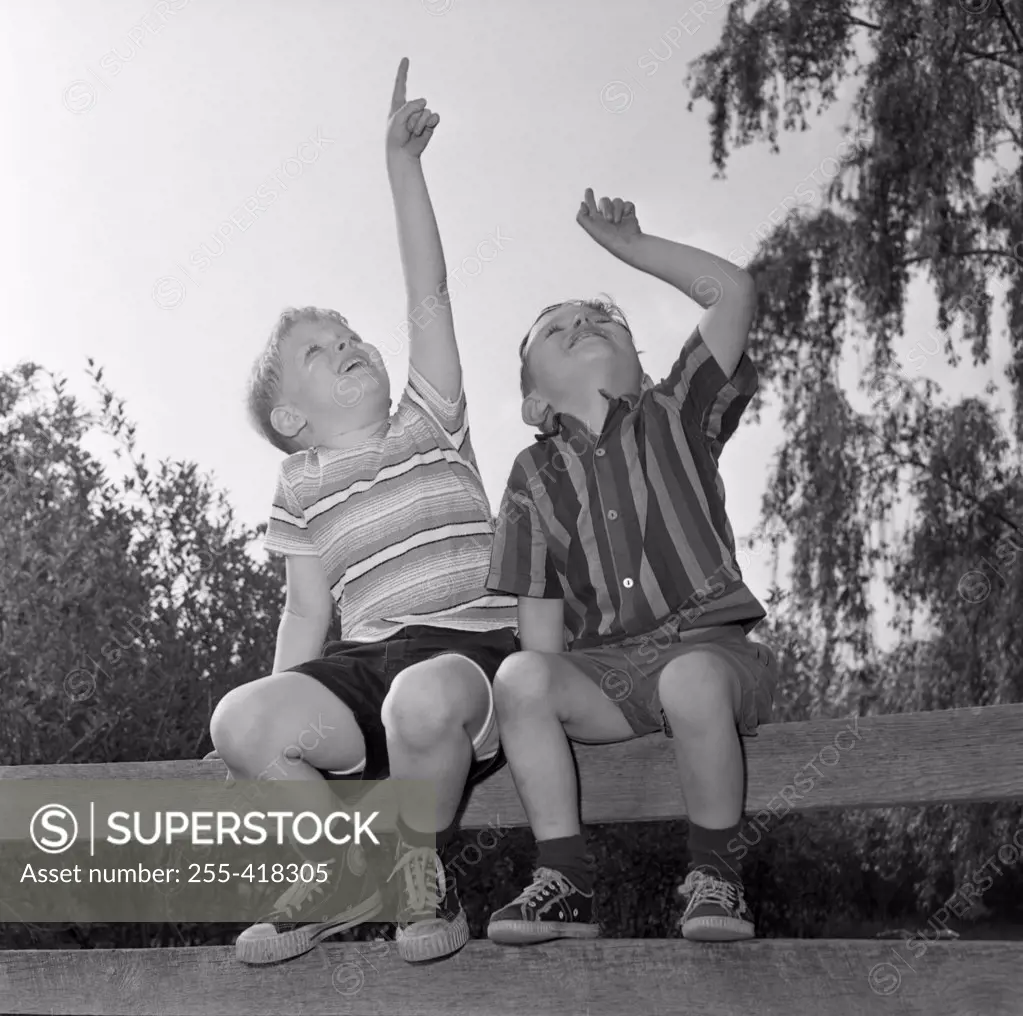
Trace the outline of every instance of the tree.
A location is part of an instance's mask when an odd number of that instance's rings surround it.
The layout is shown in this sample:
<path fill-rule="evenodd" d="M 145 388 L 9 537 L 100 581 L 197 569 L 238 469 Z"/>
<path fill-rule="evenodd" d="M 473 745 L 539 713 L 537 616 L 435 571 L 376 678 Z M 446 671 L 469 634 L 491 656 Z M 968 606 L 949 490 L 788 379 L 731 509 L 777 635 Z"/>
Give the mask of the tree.
<path fill-rule="evenodd" d="M 764 523 L 785 524 L 792 543 L 791 587 L 773 601 L 815 656 L 814 676 L 801 694 L 810 712 L 913 710 L 1023 700 L 1023 482 L 1019 460 L 1023 426 L 1023 161 L 1023 4 L 1016 0 L 920 0 L 813 3 L 808 0 L 734 0 L 719 43 L 689 66 L 690 102 L 708 102 L 713 165 L 722 176 L 732 149 L 760 142 L 778 152 L 783 133 L 808 129 L 811 115 L 835 105 L 844 81 L 857 85 L 843 152 L 823 174 L 832 178 L 816 204 L 807 188 L 785 203 L 787 215 L 745 262 L 758 280 L 759 307 L 750 351 L 781 408 L 784 431 L 764 502 Z M 922 864 L 921 900 L 947 889 L 1019 819 L 1019 807 L 977 810 L 930 809 L 923 817 L 875 816 L 857 826 L 861 842 L 884 843 L 891 870 L 908 872 Z M 1001 294 L 1012 355 L 1006 374 L 1013 419 L 1003 422 L 987 393 L 949 404 L 925 375 L 938 361 L 989 360 L 993 303 Z M 937 300 L 937 331 L 923 337 L 903 334 L 908 286 L 914 278 L 927 279 Z M 867 349 L 869 366 L 860 380 L 870 399 L 865 413 L 839 381 L 839 369 L 854 347 Z M 879 588 L 894 608 L 898 646 L 882 653 L 874 633 Z M 910 507 L 907 521 L 899 526 L 895 508 Z M 952 868 L 942 857 L 951 840 Z"/>
<path fill-rule="evenodd" d="M 283 587 L 283 570 L 278 559 L 262 564 L 248 553 L 259 533 L 238 525 L 226 498 L 193 464 L 163 462 L 153 471 L 135 448 L 135 429 L 124 417 L 124 407 L 102 383 L 102 369 L 91 374 L 101 400 L 98 413 L 83 412 L 60 379 L 50 375 L 48 393 L 42 385 L 46 372 L 33 364 L 0 378 L 0 474 L 6 478 L 0 510 L 0 565 L 6 578 L 0 593 L 0 664 L 8 706 L 0 718 L 0 761 L 7 763 L 194 757 L 207 734 L 211 706 L 228 688 L 265 672 L 272 657 Z M 126 475 L 114 481 L 82 443 L 87 436 L 112 441 L 116 458 L 127 461 Z M 146 730 L 144 755 L 136 755 L 140 729 Z"/>
<path fill-rule="evenodd" d="M 66 391 L 66 382 L 32 363 L 0 376 L 0 678 L 5 700 L 0 715 L 0 765 L 196 758 L 209 748 L 209 718 L 216 703 L 229 688 L 270 671 L 283 596 L 283 563 L 277 558 L 262 563 L 249 552 L 260 532 L 238 525 L 225 495 L 190 463 L 162 462 L 153 470 L 135 447 L 135 428 L 125 418 L 124 407 L 102 383 L 102 370 L 91 371 L 99 408 L 88 413 Z M 106 440 L 126 467 L 125 476 L 113 479 L 84 444 Z M 139 932 L 117 926 L 115 942 Z"/>

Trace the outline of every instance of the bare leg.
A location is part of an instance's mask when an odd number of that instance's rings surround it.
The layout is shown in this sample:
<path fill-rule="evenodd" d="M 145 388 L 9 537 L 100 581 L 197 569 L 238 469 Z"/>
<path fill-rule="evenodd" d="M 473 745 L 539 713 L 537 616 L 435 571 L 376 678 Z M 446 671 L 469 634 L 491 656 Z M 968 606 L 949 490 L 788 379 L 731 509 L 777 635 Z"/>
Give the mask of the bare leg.
<path fill-rule="evenodd" d="M 473 737 L 483 728 L 490 710 L 490 694 L 487 680 L 474 663 L 456 654 L 446 654 L 405 668 L 394 681 L 383 706 L 383 720 L 386 731 L 391 777 L 397 780 L 429 781 L 434 791 L 426 794 L 414 785 L 401 788 L 399 794 L 401 815 L 408 828 L 421 832 L 434 832 L 446 829 L 451 825 L 464 792 L 466 780 L 473 757 Z"/>
<path fill-rule="evenodd" d="M 742 815 L 744 770 L 737 723 L 741 700 L 741 691 L 738 678 L 725 659 L 716 652 L 695 649 L 668 663 L 662 672 L 659 687 L 661 702 L 674 734 L 673 740 L 687 812 L 691 823 L 710 829 L 724 829 L 736 825 Z"/>
<path fill-rule="evenodd" d="M 599 742 L 628 740 L 635 735 L 617 704 L 566 657 L 526 651 L 508 658 L 501 667 L 495 687 L 502 737 L 512 774 L 537 841 L 537 863 L 532 884 L 508 904 L 491 914 L 487 935 L 492 941 L 509 944 L 526 944 L 558 938 L 594 938 L 600 931 L 593 908 L 594 898 L 592 860 L 587 854 L 579 816 L 579 791 L 568 738 Z"/>
<path fill-rule="evenodd" d="M 318 769 L 346 771 L 358 767 L 365 755 L 364 739 L 351 711 L 319 681 L 298 672 L 281 672 L 236 688 L 220 701 L 211 720 L 211 735 L 217 751 L 237 780 L 278 780 L 312 785 L 302 804 L 324 815 L 337 810 L 338 799 Z M 257 964 L 279 962 L 311 951 L 320 940 L 374 917 L 380 908 L 380 894 L 373 882 L 353 868 L 351 848 L 322 839 L 310 845 L 295 845 L 301 857 L 318 866 L 321 861 L 336 862 L 328 887 L 319 877 L 290 883 L 275 905 L 275 913 L 287 915 L 252 925 L 237 938 L 236 954 L 243 962 Z M 382 826 L 373 821 L 374 831 Z"/>
<path fill-rule="evenodd" d="M 526 651 L 509 656 L 499 669 L 494 687 L 502 742 L 515 783 L 537 841 L 574 836 L 580 834 L 578 786 L 568 738 L 615 743 L 635 736 L 621 710 L 592 680 L 563 656 Z"/>
<path fill-rule="evenodd" d="M 728 659 L 710 650 L 695 647 L 666 665 L 660 677 L 659 688 L 662 707 L 673 729 L 676 757 L 690 825 L 689 836 L 690 871 L 680 890 L 688 902 L 680 926 L 684 938 L 701 941 L 729 941 L 752 938 L 755 932 L 752 916 L 743 898 L 739 857 L 729 856 L 732 837 L 738 832 L 743 802 L 743 762 L 737 727 L 742 695 L 739 677 Z"/>
<path fill-rule="evenodd" d="M 234 779 L 297 781 L 323 784 L 313 806 L 325 808 L 324 814 L 336 809 L 337 799 L 319 770 L 347 771 L 358 766 L 365 757 L 364 738 L 350 709 L 317 680 L 302 673 L 282 672 L 234 688 L 218 704 L 210 721 L 211 738 Z M 372 828 L 382 830 L 394 825 L 386 807 Z M 363 809 L 375 810 L 369 797 L 361 805 Z"/>
<path fill-rule="evenodd" d="M 383 716 L 392 778 L 400 782 L 398 788 L 402 846 L 393 875 L 402 872 L 403 906 L 395 939 L 399 955 L 408 962 L 434 960 L 453 953 L 469 940 L 468 922 L 459 901 L 452 872 L 443 860 L 474 753 L 473 738 L 485 730 L 492 707 L 489 681 L 476 664 L 457 654 L 447 654 L 406 668 L 396 678 L 384 703 Z M 413 781 L 431 781 L 429 789 Z"/>
<path fill-rule="evenodd" d="M 214 746 L 236 779 L 323 780 L 317 769 L 344 770 L 357 766 L 366 754 L 363 738 L 351 710 L 316 679 L 300 673 L 282 672 L 236 687 L 219 702 L 212 716 L 210 726 Z"/>

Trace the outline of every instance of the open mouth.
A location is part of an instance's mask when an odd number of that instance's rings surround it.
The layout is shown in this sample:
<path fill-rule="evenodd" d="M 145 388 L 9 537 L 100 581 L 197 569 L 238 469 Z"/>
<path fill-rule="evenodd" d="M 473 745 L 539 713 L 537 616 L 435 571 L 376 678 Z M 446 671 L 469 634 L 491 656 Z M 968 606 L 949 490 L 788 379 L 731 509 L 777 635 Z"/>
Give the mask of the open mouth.
<path fill-rule="evenodd" d="M 366 365 L 365 361 L 360 357 L 353 357 L 344 364 L 341 370 L 343 374 L 349 373 L 360 366 L 365 367 Z"/>
<path fill-rule="evenodd" d="M 597 338 L 602 340 L 606 338 L 602 333 L 596 331 L 588 330 L 576 334 L 571 339 L 569 343 L 569 348 L 572 348 L 580 342 L 588 338 Z"/>

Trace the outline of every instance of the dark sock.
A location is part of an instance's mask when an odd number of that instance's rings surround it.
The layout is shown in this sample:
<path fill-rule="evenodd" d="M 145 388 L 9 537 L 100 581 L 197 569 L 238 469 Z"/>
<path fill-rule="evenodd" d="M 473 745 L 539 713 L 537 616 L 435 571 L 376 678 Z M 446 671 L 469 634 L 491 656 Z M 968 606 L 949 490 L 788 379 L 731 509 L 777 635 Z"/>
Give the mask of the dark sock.
<path fill-rule="evenodd" d="M 742 820 L 734 826 L 722 829 L 710 829 L 691 823 L 689 827 L 689 848 L 691 859 L 690 868 L 705 870 L 733 884 L 742 886 L 741 865 L 734 853 L 729 850 L 728 844 L 738 836 Z"/>
<path fill-rule="evenodd" d="M 573 836 L 538 841 L 538 866 L 548 867 L 557 871 L 563 875 L 584 893 L 590 893 L 593 888 L 595 869 L 593 858 L 587 853 L 585 837 L 581 833 Z"/>

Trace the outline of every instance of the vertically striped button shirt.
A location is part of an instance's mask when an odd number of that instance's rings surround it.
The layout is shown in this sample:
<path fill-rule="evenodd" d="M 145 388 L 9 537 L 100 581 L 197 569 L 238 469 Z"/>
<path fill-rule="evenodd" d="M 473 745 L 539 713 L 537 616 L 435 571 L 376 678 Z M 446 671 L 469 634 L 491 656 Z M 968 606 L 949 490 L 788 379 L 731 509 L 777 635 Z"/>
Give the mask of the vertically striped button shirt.
<path fill-rule="evenodd" d="M 564 413 L 556 416 L 556 433 L 540 436 L 515 459 L 498 517 L 488 588 L 517 596 L 564 599 L 566 636 L 572 648 L 583 648 L 646 634 L 667 623 L 684 629 L 741 623 L 749 631 L 766 613 L 745 584 L 738 566 L 717 460 L 758 387 L 757 371 L 745 353 L 731 379 L 726 376 L 696 328 L 667 377 L 656 385 L 646 378 L 639 395 L 612 399 L 601 435 L 595 437 L 583 423 Z"/>
<path fill-rule="evenodd" d="M 264 544 L 268 552 L 318 556 L 341 614 L 342 638 L 365 643 L 385 639 L 407 625 L 426 624 L 475 632 L 517 626 L 516 600 L 487 592 L 485 585 L 491 555 L 493 528 L 490 506 L 480 478 L 470 438 L 464 391 L 454 403 L 445 399 L 410 364 L 408 384 L 384 431 L 369 441 L 349 449 L 312 449 L 291 455 L 282 462 Z"/>

